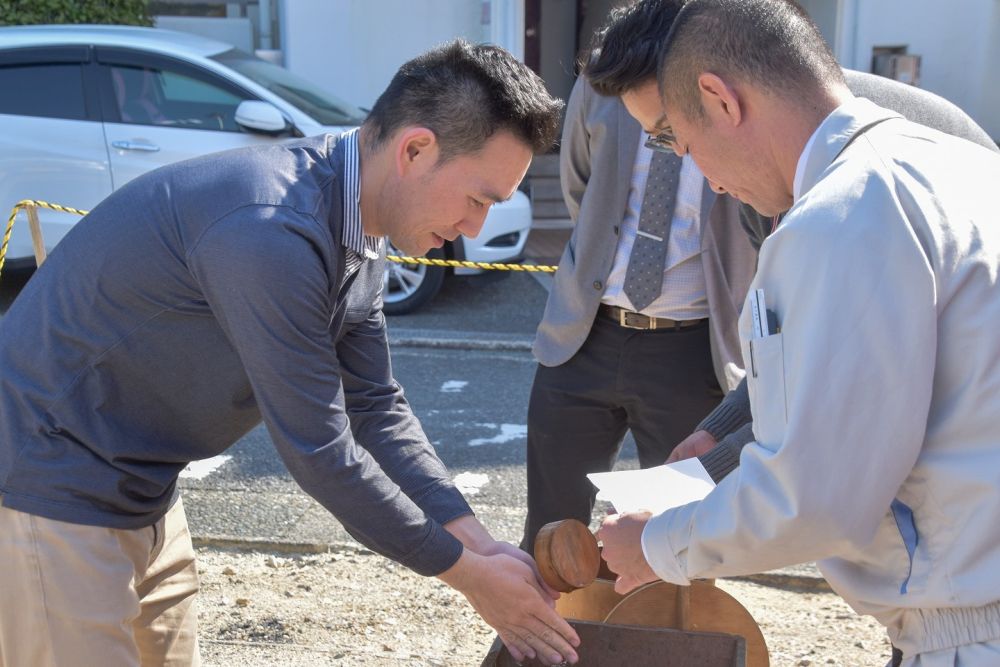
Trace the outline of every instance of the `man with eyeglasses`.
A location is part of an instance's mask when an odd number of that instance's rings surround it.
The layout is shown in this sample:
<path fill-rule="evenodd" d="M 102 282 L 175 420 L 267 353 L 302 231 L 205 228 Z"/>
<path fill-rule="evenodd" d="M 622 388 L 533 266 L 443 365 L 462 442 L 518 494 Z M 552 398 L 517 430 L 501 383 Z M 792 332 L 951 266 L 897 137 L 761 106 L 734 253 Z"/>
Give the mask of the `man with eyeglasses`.
<path fill-rule="evenodd" d="M 672 16 L 650 6 L 615 10 L 611 24 L 628 17 L 632 30 L 618 39 L 604 39 L 603 48 L 594 53 L 570 96 L 561 146 L 561 176 L 564 196 L 576 225 L 560 265 L 533 348 L 539 364 L 531 392 L 528 419 L 528 513 L 522 546 L 531 551 L 538 528 L 551 521 L 570 517 L 588 524 L 596 497 L 586 474 L 611 469 L 628 429 L 635 438 L 640 466 L 659 465 L 742 376 L 735 322 L 755 266 L 755 253 L 745 235 L 728 231 L 739 228 L 739 202 L 713 192 L 692 160 L 676 158 L 666 136 L 645 134 L 634 117 L 651 101 L 656 105 L 656 50 Z"/>

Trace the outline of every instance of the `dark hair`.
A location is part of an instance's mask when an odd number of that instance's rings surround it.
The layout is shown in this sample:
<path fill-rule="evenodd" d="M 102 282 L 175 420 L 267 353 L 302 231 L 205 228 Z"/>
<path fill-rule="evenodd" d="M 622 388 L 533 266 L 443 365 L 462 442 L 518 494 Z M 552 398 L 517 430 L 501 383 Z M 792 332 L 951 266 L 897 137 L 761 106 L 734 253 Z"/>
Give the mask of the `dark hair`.
<path fill-rule="evenodd" d="M 538 76 L 504 49 L 490 45 L 473 45 L 463 40 L 455 40 L 416 57 L 403 65 L 378 99 L 363 126 L 370 150 L 376 149 L 399 129 L 408 126 L 426 127 L 435 133 L 440 149 L 439 161 L 478 151 L 495 132 L 505 130 L 524 141 L 536 154 L 548 151 L 555 141 L 561 119 L 562 102 L 549 94 Z"/>
<path fill-rule="evenodd" d="M 590 61 L 583 70 L 593 88 L 601 95 L 619 96 L 656 77 L 661 43 L 666 36 L 682 4 L 682 0 L 642 0 L 634 4 L 614 9 L 603 28 L 596 33 Z"/>
<path fill-rule="evenodd" d="M 660 58 L 659 83 L 661 94 L 671 100 L 690 118 L 700 118 L 703 114 L 697 80 L 699 73 L 709 71 L 723 78 L 732 78 L 751 83 L 801 107 L 808 106 L 822 86 L 832 83 L 844 84 L 843 72 L 815 24 L 795 0 L 687 0 L 675 21 L 669 39 L 665 40 Z"/>

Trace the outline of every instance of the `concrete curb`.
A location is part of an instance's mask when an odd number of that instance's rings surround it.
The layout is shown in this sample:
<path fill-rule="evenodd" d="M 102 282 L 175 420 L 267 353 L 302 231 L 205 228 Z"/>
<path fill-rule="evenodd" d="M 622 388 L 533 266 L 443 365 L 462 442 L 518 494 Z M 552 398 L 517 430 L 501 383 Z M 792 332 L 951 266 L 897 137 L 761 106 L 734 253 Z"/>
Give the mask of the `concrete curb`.
<path fill-rule="evenodd" d="M 348 551 L 359 554 L 366 553 L 374 553 L 368 549 L 358 544 L 350 542 L 330 542 L 326 543 L 308 542 L 283 541 L 257 537 L 245 538 L 219 535 L 220 536 L 192 536 L 192 543 L 197 548 L 203 547 L 223 550 L 244 551 L 253 551 L 286 554 L 319 554 L 340 551 Z"/>
<path fill-rule="evenodd" d="M 483 332 L 431 330 L 427 329 L 390 329 L 388 333 L 389 346 L 441 349 L 530 352 L 533 340 L 531 336 L 523 334 L 502 334 Z"/>

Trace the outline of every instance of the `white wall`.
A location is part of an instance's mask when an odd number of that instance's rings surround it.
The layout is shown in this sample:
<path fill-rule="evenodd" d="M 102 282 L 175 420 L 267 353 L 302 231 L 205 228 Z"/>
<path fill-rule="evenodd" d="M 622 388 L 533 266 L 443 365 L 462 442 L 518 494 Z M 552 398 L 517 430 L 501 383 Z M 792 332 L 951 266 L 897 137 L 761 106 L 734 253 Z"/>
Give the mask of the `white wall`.
<path fill-rule="evenodd" d="M 994 139 L 1000 143 L 1000 2 L 993 2 L 991 14 L 988 19 L 989 28 L 985 39 L 987 46 L 983 56 L 982 78 L 980 84 L 981 95 L 978 112 L 975 116 Z"/>
<path fill-rule="evenodd" d="M 800 0 L 800 3 L 810 16 L 819 28 L 824 38 L 831 47 L 835 48 L 838 24 L 838 4 L 837 0 Z"/>
<path fill-rule="evenodd" d="M 490 5 L 478 0 L 286 0 L 280 4 L 284 66 L 320 85 L 339 97 L 360 106 L 370 108 L 401 64 L 432 47 L 456 37 L 463 37 L 476 43 L 489 38 Z"/>
<path fill-rule="evenodd" d="M 577 32 L 576 0 L 544 0 L 541 6 L 540 26 L 540 75 L 551 94 L 564 100 L 568 98 L 575 80 L 575 69 Z"/>
<path fill-rule="evenodd" d="M 253 27 L 249 18 L 226 18 L 204 17 L 170 16 L 154 16 L 154 27 L 191 33 L 229 43 L 246 52 L 252 53 L 254 49 L 253 44 Z"/>
<path fill-rule="evenodd" d="M 999 0 L 846 0 L 839 0 L 841 7 L 836 53 L 843 65 L 869 72 L 873 47 L 906 45 L 909 53 L 922 55 L 919 87 L 945 97 L 962 108 L 996 139 L 1000 139 L 1000 13 Z M 812 0 L 812 4 L 834 2 L 838 0 Z"/>

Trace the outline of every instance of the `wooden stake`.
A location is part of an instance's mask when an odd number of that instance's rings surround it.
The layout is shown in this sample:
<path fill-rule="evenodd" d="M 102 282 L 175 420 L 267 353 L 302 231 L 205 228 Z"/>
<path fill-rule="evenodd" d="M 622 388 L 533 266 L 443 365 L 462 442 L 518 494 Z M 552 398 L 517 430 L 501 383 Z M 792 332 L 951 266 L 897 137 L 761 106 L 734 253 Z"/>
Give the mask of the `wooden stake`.
<path fill-rule="evenodd" d="M 31 233 L 34 252 L 37 266 L 40 267 L 46 258 L 46 250 L 44 244 L 42 232 L 36 206 L 28 204 L 25 208 Z"/>

